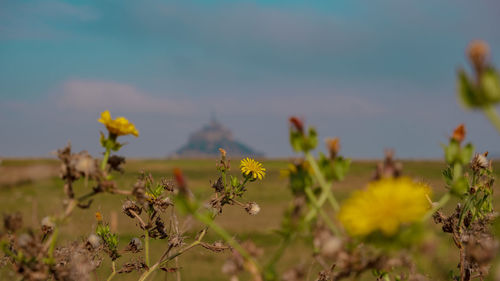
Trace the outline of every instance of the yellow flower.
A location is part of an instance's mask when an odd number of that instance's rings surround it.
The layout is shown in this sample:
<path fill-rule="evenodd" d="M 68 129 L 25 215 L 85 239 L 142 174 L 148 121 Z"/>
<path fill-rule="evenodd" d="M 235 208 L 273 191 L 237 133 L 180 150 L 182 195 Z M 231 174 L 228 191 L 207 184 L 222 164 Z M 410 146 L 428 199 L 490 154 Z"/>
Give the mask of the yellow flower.
<path fill-rule="evenodd" d="M 240 167 L 242 174 L 247 175 L 251 174 L 251 176 L 255 179 L 259 178 L 258 179 L 262 180 L 265 175 L 265 171 L 266 169 L 262 167 L 262 164 L 255 160 L 248 157 L 240 161 Z"/>
<path fill-rule="evenodd" d="M 135 127 L 133 123 L 129 122 L 129 120 L 124 117 L 118 117 L 115 119 L 111 119 L 110 112 L 107 110 L 103 112 L 102 111 L 101 116 L 97 121 L 104 124 L 109 132 L 117 136 L 126 135 L 131 134 L 138 137 L 139 133 Z"/>
<path fill-rule="evenodd" d="M 395 234 L 401 224 L 407 224 L 419 221 L 430 208 L 430 204 L 427 199 L 430 189 L 428 186 L 422 183 L 416 183 L 408 178 L 398 178 L 398 179 L 387 178 L 369 184 L 366 190 L 360 191 L 356 191 L 350 198 L 346 200 L 339 212 L 339 219 L 349 234 L 356 236 L 363 236 L 379 230 L 384 234 L 388 236 Z"/>

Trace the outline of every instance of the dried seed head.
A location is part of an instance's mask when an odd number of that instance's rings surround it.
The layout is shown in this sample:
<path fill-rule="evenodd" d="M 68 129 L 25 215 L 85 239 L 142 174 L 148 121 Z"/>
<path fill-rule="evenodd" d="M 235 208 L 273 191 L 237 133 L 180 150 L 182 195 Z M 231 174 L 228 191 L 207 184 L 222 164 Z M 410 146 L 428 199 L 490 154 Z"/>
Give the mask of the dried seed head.
<path fill-rule="evenodd" d="M 473 170 L 487 169 L 488 168 L 490 163 L 486 157 L 488 154 L 488 152 L 483 153 L 485 154 L 476 154 L 473 159 L 471 163 L 471 166 Z"/>
<path fill-rule="evenodd" d="M 457 126 L 453 132 L 451 139 L 452 139 L 460 143 L 465 139 L 466 133 L 466 129 L 464 124 L 459 124 L 461 125 Z"/>
<path fill-rule="evenodd" d="M 121 156 L 115 155 L 111 155 L 113 156 L 109 157 L 108 162 L 111 171 L 115 170 L 121 173 L 125 172 L 124 171 L 122 165 L 123 164 L 125 163 L 125 158 Z"/>
<path fill-rule="evenodd" d="M 399 178 L 402 174 L 403 166 L 401 162 L 394 160 L 394 155 L 395 153 L 393 149 L 387 149 L 383 152 L 385 153 L 385 157 L 383 162 L 378 162 L 374 174 L 372 177 L 373 180 L 378 180 L 384 178 Z"/>
<path fill-rule="evenodd" d="M 14 232 L 22 227 L 23 222 L 21 213 L 17 212 L 18 213 L 8 214 L 4 214 L 4 227 L 7 231 Z"/>
<path fill-rule="evenodd" d="M 124 264 L 123 265 L 121 269 L 116 272 L 120 273 L 129 273 L 135 270 L 141 272 L 148 269 L 148 266 L 141 260 L 137 260 L 135 261 L 127 262 Z"/>
<path fill-rule="evenodd" d="M 343 240 L 337 237 L 331 237 L 325 241 L 322 246 L 321 250 L 321 254 L 326 257 L 330 257 L 332 258 L 336 256 L 341 251 L 343 247 Z"/>
<path fill-rule="evenodd" d="M 174 235 L 172 235 L 168 242 L 171 247 L 175 247 L 174 248 L 179 246 L 182 245 L 183 241 L 184 240 L 182 236 L 178 234 Z"/>
<path fill-rule="evenodd" d="M 304 267 L 305 266 L 301 264 L 301 265 L 296 266 L 283 273 L 281 280 L 284 281 L 299 281 L 304 280 L 305 276 L 306 278 L 306 273 L 307 273 Z"/>
<path fill-rule="evenodd" d="M 340 150 L 340 142 L 339 138 L 326 138 L 325 143 L 331 159 L 334 159 L 337 155 Z"/>
<path fill-rule="evenodd" d="M 129 251 L 133 253 L 137 253 L 141 251 L 143 247 L 142 245 L 142 241 L 139 238 L 135 237 L 129 242 L 129 243 L 125 249 L 125 251 Z"/>
<path fill-rule="evenodd" d="M 132 194 L 138 201 L 138 202 L 142 204 L 146 200 L 145 189 L 145 181 L 141 178 L 139 178 L 133 187 Z"/>
<path fill-rule="evenodd" d="M 44 234 L 47 235 L 53 232 L 54 228 L 55 228 L 55 224 L 52 218 L 48 216 L 47 216 L 43 218 L 41 222 L 41 229 Z"/>
<path fill-rule="evenodd" d="M 490 52 L 489 46 L 488 45 L 485 41 L 479 40 L 473 40 L 469 45 L 467 50 L 467 54 L 471 62 L 475 69 L 481 71 L 485 66 L 487 62 Z"/>
<path fill-rule="evenodd" d="M 140 215 L 142 211 L 142 208 L 140 207 L 134 202 L 130 200 L 126 200 L 123 204 L 122 207 L 122 211 L 128 216 L 132 218 L 135 218 L 135 216 L 133 213 Z"/>
<path fill-rule="evenodd" d="M 153 203 L 154 209 L 158 212 L 165 212 L 168 207 L 174 205 L 172 201 L 169 197 L 164 197 L 166 198 L 159 198 L 154 200 Z"/>
<path fill-rule="evenodd" d="M 260 211 L 260 207 L 257 203 L 253 202 L 250 202 L 246 204 L 245 209 L 246 210 L 248 214 L 253 215 L 257 215 Z"/>
<path fill-rule="evenodd" d="M 221 193 L 224 191 L 224 185 L 222 179 L 222 177 L 219 177 L 217 181 L 213 184 L 212 183 L 212 188 L 214 188 L 216 192 Z"/>
<path fill-rule="evenodd" d="M 18 235 L 17 242 L 18 246 L 22 248 L 28 248 L 33 242 L 33 238 L 29 235 L 25 233 Z"/>
<path fill-rule="evenodd" d="M 96 249 L 100 246 L 101 242 L 101 241 L 100 237 L 95 234 L 90 234 L 88 238 L 87 239 L 87 245 L 91 246 L 92 249 Z"/>

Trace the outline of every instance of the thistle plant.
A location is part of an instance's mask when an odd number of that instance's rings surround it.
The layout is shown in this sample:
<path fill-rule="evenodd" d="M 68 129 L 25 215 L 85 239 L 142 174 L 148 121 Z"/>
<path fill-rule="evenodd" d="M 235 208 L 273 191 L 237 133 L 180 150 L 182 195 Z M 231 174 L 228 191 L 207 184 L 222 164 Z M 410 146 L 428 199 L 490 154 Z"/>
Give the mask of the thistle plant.
<path fill-rule="evenodd" d="M 500 117 L 495 109 L 495 105 L 500 101 L 500 79 L 497 70 L 490 64 L 490 52 L 488 44 L 480 40 L 470 42 L 467 52 L 468 58 L 473 71 L 470 76 L 462 67 L 458 71 L 458 91 L 459 99 L 466 108 L 482 110 L 487 117 L 500 133 Z"/>

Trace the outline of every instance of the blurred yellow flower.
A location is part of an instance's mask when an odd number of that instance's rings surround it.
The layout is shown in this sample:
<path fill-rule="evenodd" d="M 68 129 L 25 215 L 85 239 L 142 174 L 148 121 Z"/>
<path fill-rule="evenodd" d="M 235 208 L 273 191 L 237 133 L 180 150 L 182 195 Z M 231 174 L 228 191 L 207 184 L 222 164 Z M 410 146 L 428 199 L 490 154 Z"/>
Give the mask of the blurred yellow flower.
<path fill-rule="evenodd" d="M 389 237 L 397 232 L 400 225 L 419 221 L 431 207 L 427 197 L 430 192 L 430 187 L 422 183 L 417 183 L 408 178 L 387 178 L 369 184 L 366 190 L 360 191 L 356 191 L 342 206 L 339 213 L 339 219 L 349 234 L 356 236 L 364 236 L 378 230 Z"/>
<path fill-rule="evenodd" d="M 241 159 L 240 166 L 241 172 L 245 175 L 249 175 L 251 172 L 251 176 L 255 179 L 259 178 L 258 179 L 262 180 L 265 175 L 265 171 L 266 169 L 262 167 L 262 164 L 255 160 L 248 157 L 242 160 Z"/>
<path fill-rule="evenodd" d="M 117 136 L 126 135 L 131 134 L 138 137 L 139 133 L 135 127 L 133 123 L 129 122 L 129 120 L 124 117 L 118 117 L 115 119 L 111 119 L 110 112 L 107 110 L 103 112 L 102 111 L 101 116 L 97 121 L 104 124 L 109 132 Z"/>

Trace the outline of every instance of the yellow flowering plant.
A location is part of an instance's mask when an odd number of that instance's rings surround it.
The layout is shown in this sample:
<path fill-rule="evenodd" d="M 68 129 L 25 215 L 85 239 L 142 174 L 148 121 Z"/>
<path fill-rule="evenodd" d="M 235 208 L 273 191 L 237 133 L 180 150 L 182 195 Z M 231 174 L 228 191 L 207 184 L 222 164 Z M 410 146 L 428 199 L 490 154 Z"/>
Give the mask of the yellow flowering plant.
<path fill-rule="evenodd" d="M 400 226 L 420 222 L 426 213 L 431 209 L 431 205 L 428 199 L 431 191 L 429 186 L 425 184 L 415 182 L 409 178 L 388 178 L 369 183 L 367 189 L 354 192 L 352 196 L 344 201 L 338 214 L 339 220 L 350 235 L 359 237 L 368 235 L 378 231 L 388 236 L 396 234 Z"/>
<path fill-rule="evenodd" d="M 242 160 L 241 159 L 240 165 L 241 173 L 246 177 L 250 178 L 251 181 L 257 180 L 257 179 L 261 180 L 264 178 L 265 174 L 265 168 L 263 168 L 262 164 L 255 160 L 248 157 Z"/>
<path fill-rule="evenodd" d="M 117 151 L 124 145 L 116 140 L 119 136 L 132 135 L 138 138 L 139 133 L 134 124 L 124 117 L 117 117 L 116 119 L 112 119 L 109 110 L 104 110 L 106 111 L 102 112 L 98 122 L 104 124 L 109 134 L 106 137 L 101 131 L 100 136 L 100 142 L 102 147 L 105 148 L 105 151 L 103 159 L 101 163 L 101 169 L 105 170 L 111 151 Z"/>
<path fill-rule="evenodd" d="M 105 125 L 111 136 L 115 138 L 118 136 L 128 135 L 131 134 L 138 138 L 139 133 L 134 124 L 124 117 L 118 117 L 112 120 L 110 112 L 107 110 L 103 112 L 102 111 L 101 116 L 98 120 L 101 123 Z"/>

